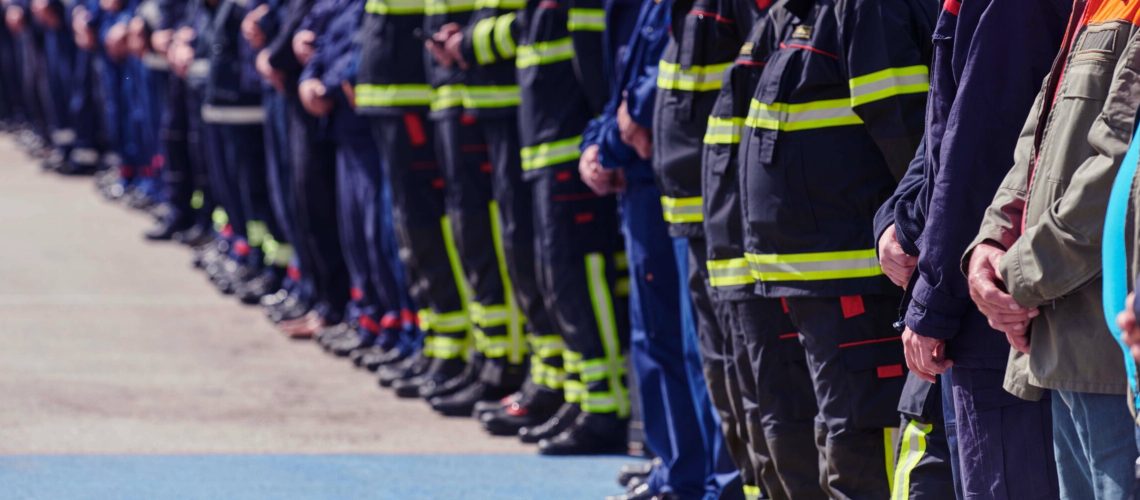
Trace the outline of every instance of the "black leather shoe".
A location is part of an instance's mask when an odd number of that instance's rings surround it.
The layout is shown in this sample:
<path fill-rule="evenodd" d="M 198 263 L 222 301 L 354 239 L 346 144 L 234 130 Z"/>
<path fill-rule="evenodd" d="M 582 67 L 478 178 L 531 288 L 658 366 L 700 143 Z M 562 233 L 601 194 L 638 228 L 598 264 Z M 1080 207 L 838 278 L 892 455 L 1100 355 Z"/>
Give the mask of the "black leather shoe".
<path fill-rule="evenodd" d="M 437 396 L 439 389 L 443 387 L 447 382 L 463 374 L 466 368 L 467 363 L 459 359 L 435 359 L 429 371 L 430 376 L 425 379 L 418 389 L 418 397 L 426 399 L 430 399 Z"/>
<path fill-rule="evenodd" d="M 622 466 L 619 470 L 617 481 L 619 485 L 628 489 L 631 488 L 632 484 L 635 480 L 643 480 L 651 474 L 654 466 L 654 462 L 646 462 L 642 463 L 628 464 Z"/>
<path fill-rule="evenodd" d="M 351 323 L 343 322 L 321 329 L 314 337 L 315 341 L 326 351 L 331 350 L 331 346 L 336 343 L 349 339 L 356 336 L 355 328 Z"/>
<path fill-rule="evenodd" d="M 447 396 L 433 398 L 430 402 L 433 409 L 446 416 L 472 416 L 475 405 L 480 401 L 496 401 L 512 393 L 516 388 L 490 385 L 481 381 L 472 384 L 460 391 Z"/>
<path fill-rule="evenodd" d="M 591 414 L 582 412 L 571 426 L 554 437 L 541 440 L 538 445 L 540 454 L 552 456 L 610 454 L 624 454 L 628 452 L 628 421 L 612 415 Z"/>
<path fill-rule="evenodd" d="M 338 357 L 345 357 L 354 351 L 366 349 L 375 344 L 377 338 L 376 334 L 367 332 L 362 333 L 359 327 L 354 329 L 354 335 L 344 337 L 329 343 L 327 351 Z"/>
<path fill-rule="evenodd" d="M 279 323 L 298 319 L 305 316 L 312 308 L 311 304 L 303 300 L 298 295 L 294 294 L 277 306 L 271 307 L 266 309 L 267 318 L 274 323 Z"/>
<path fill-rule="evenodd" d="M 554 437 L 572 425 L 581 412 L 580 408 L 577 404 L 571 403 L 565 403 L 552 417 L 545 422 L 532 427 L 524 427 L 519 430 L 519 438 L 524 443 L 537 443 L 544 439 Z"/>
<path fill-rule="evenodd" d="M 385 387 L 397 388 L 397 383 L 401 386 L 411 386 L 403 391 L 410 397 L 414 397 L 418 396 L 418 384 L 421 380 L 420 377 L 425 373 L 429 366 L 431 359 L 423 356 L 422 351 L 408 357 L 406 360 L 394 365 L 389 365 L 393 368 L 392 373 L 381 373 L 380 384 Z M 388 386 L 384 384 L 386 377 L 391 377 L 388 381 Z M 410 388 L 415 388 L 415 392 L 408 393 L 413 389 Z"/>
<path fill-rule="evenodd" d="M 262 298 L 273 293 L 281 288 L 282 276 L 280 270 L 272 268 L 266 268 L 259 274 L 251 279 L 240 284 L 235 293 L 242 303 L 250 305 L 258 304 Z"/>
<path fill-rule="evenodd" d="M 560 408 L 564 402 L 561 392 L 538 388 L 534 388 L 525 392 L 518 400 L 510 402 L 496 411 L 489 412 L 479 416 L 484 427 L 491 435 L 508 436 L 517 435 L 521 428 L 540 424 L 551 418 Z"/>
<path fill-rule="evenodd" d="M 198 247 L 206 244 L 213 240 L 214 236 L 212 228 L 207 225 L 201 224 L 196 224 L 185 230 L 177 233 L 172 237 L 178 242 L 191 247 Z"/>
<path fill-rule="evenodd" d="M 463 362 L 463 370 L 456 375 L 432 388 L 432 389 L 421 396 L 428 400 L 451 395 L 464 389 L 478 381 L 482 365 L 482 360 L 477 358 L 469 362 Z"/>
<path fill-rule="evenodd" d="M 505 397 L 497 401 L 481 401 L 477 403 L 474 408 L 473 413 L 478 420 L 482 422 L 485 416 L 501 410 L 503 408 L 519 401 L 524 397 L 523 391 L 520 390 Z"/>
<path fill-rule="evenodd" d="M 372 355 L 366 356 L 362 363 L 363 367 L 368 370 L 374 372 L 378 370 L 382 367 L 394 365 L 399 363 L 406 359 L 410 356 L 406 349 L 394 347 L 383 351 L 373 357 Z"/>
<path fill-rule="evenodd" d="M 259 305 L 265 308 L 277 307 L 284 303 L 290 296 L 289 291 L 283 288 L 264 296 L 259 301 Z"/>

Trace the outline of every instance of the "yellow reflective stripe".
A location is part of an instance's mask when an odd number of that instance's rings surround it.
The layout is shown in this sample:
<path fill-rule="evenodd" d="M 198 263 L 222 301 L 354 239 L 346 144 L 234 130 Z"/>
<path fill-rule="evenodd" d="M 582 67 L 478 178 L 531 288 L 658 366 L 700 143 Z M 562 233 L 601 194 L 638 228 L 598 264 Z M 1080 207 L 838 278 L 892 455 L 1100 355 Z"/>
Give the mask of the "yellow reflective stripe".
<path fill-rule="evenodd" d="M 698 223 L 703 222 L 703 202 L 702 197 L 695 197 L 677 198 L 662 196 L 661 201 L 665 221 L 673 224 L 694 223 Z"/>
<path fill-rule="evenodd" d="M 793 254 L 745 254 L 751 266 L 753 276 L 760 281 L 808 281 L 861 278 L 878 276 L 883 274 L 879 264 L 875 249 L 862 250 Z"/>
<path fill-rule="evenodd" d="M 475 10 L 478 3 L 474 0 L 426 0 L 425 13 L 429 15 L 441 15 L 451 13 L 471 12 Z"/>
<path fill-rule="evenodd" d="M 745 121 L 744 117 L 719 117 L 713 116 L 709 118 L 704 139 L 704 144 L 739 144 Z"/>
<path fill-rule="evenodd" d="M 519 69 L 571 60 L 574 55 L 572 40 L 568 37 L 559 39 L 546 42 L 540 42 L 530 45 L 523 45 L 518 47 L 518 54 L 516 60 L 516 65 Z"/>
<path fill-rule="evenodd" d="M 456 84 L 454 85 L 445 85 L 434 89 L 430 105 L 431 111 L 437 111 L 462 106 L 464 95 L 466 91 L 466 86 L 462 84 Z"/>
<path fill-rule="evenodd" d="M 478 64 L 485 65 L 492 64 L 495 60 L 495 56 L 491 46 L 491 38 L 493 33 L 495 22 L 495 18 L 485 18 L 478 21 L 472 31 L 472 41 L 475 57 Z"/>
<path fill-rule="evenodd" d="M 715 287 L 738 286 L 752 284 L 757 280 L 753 277 L 749 263 L 745 257 L 740 258 L 713 260 L 707 261 L 707 266 L 709 277 L 710 286 Z"/>
<path fill-rule="evenodd" d="M 532 381 L 537 384 L 553 389 L 559 390 L 563 388 L 567 379 L 565 371 L 559 367 L 552 366 L 542 362 L 540 358 L 532 357 L 530 370 Z"/>
<path fill-rule="evenodd" d="M 549 335 L 545 336 L 532 336 L 529 340 L 531 346 L 531 350 L 541 358 L 561 358 L 566 347 L 564 339 L 559 335 Z"/>
<path fill-rule="evenodd" d="M 515 10 L 519 10 L 525 7 L 525 0 L 477 0 L 477 9 L 499 9 L 511 11 Z"/>
<path fill-rule="evenodd" d="M 430 85 L 424 84 L 357 84 L 355 90 L 356 106 L 362 107 L 413 106 L 426 106 L 432 101 L 433 91 Z"/>
<path fill-rule="evenodd" d="M 631 292 L 631 283 L 630 278 L 624 277 L 616 280 L 614 288 L 614 294 L 620 297 L 628 297 Z"/>
<path fill-rule="evenodd" d="M 518 85 L 509 85 L 507 86 L 466 86 L 465 89 L 463 103 L 466 108 L 495 108 L 517 106 L 520 101 L 520 93 Z"/>
<path fill-rule="evenodd" d="M 605 359 L 594 359 L 584 361 L 581 366 L 581 380 L 588 383 L 603 380 L 611 376 L 611 371 L 613 368 L 613 363 Z M 625 373 L 624 357 L 619 362 L 618 368 L 621 374 Z"/>
<path fill-rule="evenodd" d="M 270 237 L 268 227 L 264 221 L 251 220 L 246 222 L 247 243 L 253 247 L 259 247 Z"/>
<path fill-rule="evenodd" d="M 426 3 L 422 0 L 368 0 L 364 7 L 367 13 L 382 15 L 411 15 L 424 14 L 426 9 Z"/>
<path fill-rule="evenodd" d="M 758 500 L 762 496 L 762 492 L 760 486 L 750 485 L 744 485 L 743 490 L 746 500 Z"/>
<path fill-rule="evenodd" d="M 620 418 L 629 415 L 629 401 L 622 379 L 622 373 L 624 368 L 621 352 L 621 347 L 613 304 L 605 269 L 605 257 L 598 253 L 591 253 L 586 255 L 587 282 L 595 315 L 605 354 L 605 359 L 608 364 L 609 385 L 614 397 L 615 410 Z M 589 411 L 586 406 L 586 402 L 583 402 L 583 409 Z M 603 411 L 594 407 L 598 413 Z"/>
<path fill-rule="evenodd" d="M 851 106 L 850 99 L 834 99 L 798 104 L 778 103 L 766 104 L 752 98 L 745 126 L 752 128 L 785 131 L 794 131 L 863 124 L 863 122 L 855 113 Z"/>
<path fill-rule="evenodd" d="M 471 295 L 469 284 L 466 282 L 460 261 L 454 235 L 449 217 L 445 215 L 440 218 L 440 223 L 441 231 L 449 264 L 451 269 L 454 282 L 463 305 L 461 311 L 450 313 L 456 315 L 456 319 L 461 315 L 465 323 L 467 328 L 470 328 L 470 319 L 468 307 Z M 437 315 L 437 322 L 444 315 Z M 442 331 L 438 329 L 435 331 Z"/>
<path fill-rule="evenodd" d="M 715 91 L 721 89 L 724 73 L 734 64 L 730 62 L 705 66 L 695 65 L 688 68 L 682 68 L 680 64 L 671 63 L 661 59 L 659 66 L 657 85 L 660 89 L 696 92 Z"/>
<path fill-rule="evenodd" d="M 212 211 L 211 218 L 216 230 L 218 231 L 222 231 L 229 221 L 228 216 L 224 209 L 219 206 Z"/>
<path fill-rule="evenodd" d="M 564 383 L 564 398 L 567 403 L 580 403 L 586 394 L 585 384 L 575 380 L 567 378 Z"/>
<path fill-rule="evenodd" d="M 495 305 L 484 305 L 477 302 L 472 302 L 469 306 L 471 320 L 478 325 L 486 328 L 507 325 L 509 321 L 510 309 L 505 305 L 493 304 Z"/>
<path fill-rule="evenodd" d="M 627 253 L 623 251 L 614 253 L 614 263 L 616 271 L 629 271 L 629 262 Z"/>
<path fill-rule="evenodd" d="M 892 97 L 905 94 L 926 93 L 930 88 L 928 67 L 924 65 L 890 68 L 854 78 L 849 81 L 851 96 L 851 106 L 857 106 Z"/>
<path fill-rule="evenodd" d="M 620 413 L 623 406 L 621 400 L 612 392 L 603 392 L 599 393 L 591 392 L 587 392 L 581 402 L 582 410 L 588 413 L 611 413 L 615 412 Z"/>
<path fill-rule="evenodd" d="M 204 206 L 205 200 L 205 193 L 201 190 L 195 190 L 192 195 L 190 203 L 190 207 L 196 210 L 200 209 Z"/>
<path fill-rule="evenodd" d="M 514 12 L 498 17 L 495 22 L 494 31 L 494 37 L 495 45 L 503 59 L 508 59 L 515 57 L 516 45 L 511 30 L 511 26 L 517 16 Z"/>
<path fill-rule="evenodd" d="M 293 256 L 293 248 L 290 244 L 285 244 L 271 238 L 262 245 L 263 250 L 265 253 L 264 263 L 271 266 L 284 267 L 288 265 Z"/>
<path fill-rule="evenodd" d="M 437 335 L 433 335 L 425 340 L 425 351 L 429 349 L 432 355 L 431 357 L 445 359 L 453 359 L 462 356 L 468 347 L 468 341 L 464 338 L 459 339 Z"/>
<path fill-rule="evenodd" d="M 567 26 L 570 32 L 583 31 L 588 31 L 603 32 L 606 26 L 604 9 L 570 8 Z"/>
<path fill-rule="evenodd" d="M 522 148 L 521 151 L 522 167 L 524 171 L 535 170 L 572 161 L 577 160 L 580 155 L 580 148 L 582 137 L 581 135 L 570 138 Z"/>
<path fill-rule="evenodd" d="M 922 459 L 927 449 L 927 436 L 933 431 L 933 425 L 920 423 L 911 419 L 903 431 L 903 439 L 901 445 L 901 454 L 898 460 L 897 467 L 894 471 L 892 485 L 892 499 L 906 500 L 910 498 L 911 475 Z"/>
<path fill-rule="evenodd" d="M 490 201 L 489 206 L 489 213 L 493 244 L 497 261 L 500 277 L 504 291 L 504 312 L 506 316 L 508 351 L 508 360 L 513 364 L 520 364 L 524 361 L 525 351 L 525 340 L 523 330 L 523 319 L 515 298 L 512 282 L 508 273 L 502 231 L 500 209 L 497 201 Z"/>

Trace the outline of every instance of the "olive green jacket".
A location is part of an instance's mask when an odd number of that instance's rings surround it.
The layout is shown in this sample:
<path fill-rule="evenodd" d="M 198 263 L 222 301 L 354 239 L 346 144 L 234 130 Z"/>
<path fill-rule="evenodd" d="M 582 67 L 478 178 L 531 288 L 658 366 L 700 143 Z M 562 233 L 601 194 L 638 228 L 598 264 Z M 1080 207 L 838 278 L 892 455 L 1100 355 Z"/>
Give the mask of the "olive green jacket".
<path fill-rule="evenodd" d="M 1078 31 L 1072 50 L 1055 65 L 1026 123 L 1015 153 L 1014 164 L 987 211 L 978 234 L 965 259 L 977 244 L 988 241 L 1008 250 L 998 267 L 1009 293 L 1023 306 L 1040 308 L 1041 313 L 1030 325 L 1031 344 L 1029 358 L 1013 352 L 1007 369 L 1006 390 L 1031 400 L 1039 396 L 1039 388 L 1108 394 L 1126 394 L 1126 384 L 1120 351 L 1104 323 L 1101 302 L 1101 241 L 1108 196 L 1119 164 L 1127 150 L 1140 97 L 1140 28 L 1126 21 L 1110 21 L 1088 26 Z M 1086 3 L 1079 0 L 1073 10 L 1080 12 Z"/>

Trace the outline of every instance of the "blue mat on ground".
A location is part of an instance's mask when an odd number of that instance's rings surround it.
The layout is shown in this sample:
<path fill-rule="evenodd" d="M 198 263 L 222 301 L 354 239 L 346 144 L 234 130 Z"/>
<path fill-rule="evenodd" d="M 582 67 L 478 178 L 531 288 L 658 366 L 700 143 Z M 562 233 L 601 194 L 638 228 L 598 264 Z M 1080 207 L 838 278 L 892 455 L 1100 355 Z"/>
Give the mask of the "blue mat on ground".
<path fill-rule="evenodd" d="M 60 456 L 0 456 L 0 499 L 232 499 L 434 499 L 438 498 L 487 499 L 599 499 L 620 492 L 614 480 L 619 466 L 637 459 L 615 456 L 562 458 L 516 455 L 197 455 L 175 456 L 66 455 Z"/>

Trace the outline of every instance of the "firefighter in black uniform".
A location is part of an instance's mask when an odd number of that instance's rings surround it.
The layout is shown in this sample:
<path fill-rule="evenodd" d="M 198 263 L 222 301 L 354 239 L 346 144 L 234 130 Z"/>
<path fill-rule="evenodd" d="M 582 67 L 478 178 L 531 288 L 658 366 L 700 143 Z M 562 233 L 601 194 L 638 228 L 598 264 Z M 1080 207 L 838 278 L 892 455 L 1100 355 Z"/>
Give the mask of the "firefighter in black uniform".
<path fill-rule="evenodd" d="M 764 29 L 760 22 L 754 27 L 724 79 L 722 88 L 708 115 L 706 131 L 703 136 L 702 182 L 703 228 L 707 274 L 703 273 L 724 339 L 720 339 L 725 367 L 724 374 L 706 373 L 711 388 L 718 376 L 723 377 L 733 419 L 722 417 L 728 440 L 734 431 L 747 442 L 748 460 L 735 457 L 742 471 L 747 497 L 754 499 L 762 488 L 770 498 L 823 499 L 827 496 L 819 484 L 819 469 L 815 453 L 803 453 L 813 446 L 814 417 L 817 412 L 803 349 L 795 329 L 778 299 L 757 297 L 753 292 L 755 283 L 744 255 L 738 175 L 739 165 L 737 151 L 750 99 L 764 65 L 754 59 L 755 46 Z M 703 249 L 690 247 L 694 255 Z M 780 382 L 757 384 L 758 380 Z M 702 343 L 708 339 L 702 332 Z"/>
<path fill-rule="evenodd" d="M 922 135 L 932 31 L 937 7 L 933 1 L 915 0 L 867 1 L 789 0 L 770 10 L 770 19 L 757 44 L 757 63 L 765 65 L 748 107 L 739 153 L 746 258 L 756 279 L 755 292 L 763 298 L 781 299 L 802 339 L 819 409 L 817 428 L 824 486 L 832 498 L 885 498 L 890 495 L 889 476 L 893 463 L 893 438 L 898 428 L 897 404 L 906 374 L 899 333 L 892 328 L 900 296 L 879 267 L 871 228 L 876 208 L 887 199 L 913 156 Z M 760 384 L 778 383 L 761 379 Z"/>

